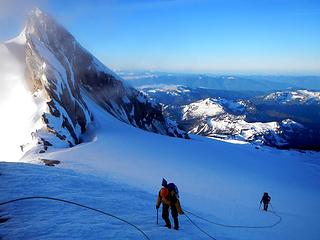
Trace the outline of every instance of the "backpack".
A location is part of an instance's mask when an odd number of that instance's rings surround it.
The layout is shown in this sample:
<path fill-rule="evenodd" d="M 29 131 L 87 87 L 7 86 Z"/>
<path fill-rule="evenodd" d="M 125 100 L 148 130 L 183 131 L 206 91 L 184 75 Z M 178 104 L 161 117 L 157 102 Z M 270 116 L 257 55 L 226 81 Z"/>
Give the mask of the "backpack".
<path fill-rule="evenodd" d="M 167 187 L 171 193 L 171 191 L 174 191 L 177 197 L 179 198 L 179 191 L 177 186 L 173 183 L 169 183 L 168 185 L 167 183 Z"/>

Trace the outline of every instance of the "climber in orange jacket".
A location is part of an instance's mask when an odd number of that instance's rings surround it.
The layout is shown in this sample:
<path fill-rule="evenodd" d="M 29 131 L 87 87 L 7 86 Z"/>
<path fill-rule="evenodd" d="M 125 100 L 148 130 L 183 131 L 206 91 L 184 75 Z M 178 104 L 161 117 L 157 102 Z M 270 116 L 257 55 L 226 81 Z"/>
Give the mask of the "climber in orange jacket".
<path fill-rule="evenodd" d="M 175 186 L 173 183 L 167 184 L 167 182 L 164 178 L 161 185 L 163 186 L 159 192 L 157 200 L 156 207 L 158 209 L 162 203 L 163 206 L 162 211 L 162 217 L 166 224 L 165 226 L 169 228 L 170 230 L 171 226 L 171 223 L 169 217 L 169 208 L 171 208 L 171 214 L 174 220 L 174 229 L 178 231 L 179 227 L 178 214 L 184 214 L 181 207 L 176 186 L 175 188 L 169 187 L 173 185 Z"/>

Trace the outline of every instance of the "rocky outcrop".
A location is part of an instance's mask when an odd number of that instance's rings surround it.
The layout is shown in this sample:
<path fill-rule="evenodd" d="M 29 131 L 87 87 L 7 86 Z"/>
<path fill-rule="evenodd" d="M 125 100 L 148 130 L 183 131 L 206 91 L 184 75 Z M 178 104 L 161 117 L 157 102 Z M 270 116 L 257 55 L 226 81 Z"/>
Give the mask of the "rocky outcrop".
<path fill-rule="evenodd" d="M 85 132 L 89 123 L 93 121 L 93 117 L 83 98 L 83 94 L 87 95 L 118 119 L 139 128 L 169 136 L 187 138 L 187 134 L 178 128 L 175 122 L 171 121 L 163 116 L 161 105 L 154 103 L 140 92 L 131 87 L 124 84 L 119 77 L 106 67 L 97 59 L 81 46 L 69 32 L 52 18 L 38 9 L 31 11 L 24 33 L 26 38 L 26 57 L 28 84 L 35 96 L 46 102 L 46 108 L 42 115 L 42 119 L 45 124 L 49 134 L 38 131 L 37 135 L 41 142 L 55 145 L 56 140 L 61 145 L 72 146 L 81 142 L 81 134 Z"/>
<path fill-rule="evenodd" d="M 29 18 L 25 29 L 26 41 L 26 60 L 28 72 L 29 83 L 34 93 L 40 92 L 47 104 L 47 109 L 42 115 L 43 122 L 46 124 L 47 130 L 63 142 L 67 143 L 68 147 L 79 143 L 81 134 L 85 132 L 88 124 L 92 119 L 90 112 L 83 99 L 80 90 L 80 85 L 76 83 L 72 60 L 70 53 L 77 46 L 72 42 L 67 41 L 63 44 L 59 44 L 67 37 L 73 37 L 62 30 L 63 28 L 56 23 L 36 8 L 31 14 Z M 50 142 L 50 139 L 43 139 L 44 143 L 46 141 Z"/>

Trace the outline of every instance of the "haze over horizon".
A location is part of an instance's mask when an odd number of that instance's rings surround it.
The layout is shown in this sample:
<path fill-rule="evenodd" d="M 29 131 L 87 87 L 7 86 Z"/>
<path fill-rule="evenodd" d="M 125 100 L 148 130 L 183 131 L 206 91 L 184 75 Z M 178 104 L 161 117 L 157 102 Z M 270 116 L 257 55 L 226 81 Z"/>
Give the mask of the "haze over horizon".
<path fill-rule="evenodd" d="M 109 67 L 113 69 L 206 73 L 229 74 L 303 75 L 320 75 L 320 2 L 313 0 L 277 0 L 249 1 L 232 0 L 228 1 L 210 0 L 149 0 L 91 1 L 87 0 L 77 1 L 30 0 L 23 1 L 15 0 L 2 0 L 0 4 L 0 42 L 4 41 L 14 37 L 21 32 L 28 12 L 36 6 L 51 15 L 70 31 L 81 44 Z"/>

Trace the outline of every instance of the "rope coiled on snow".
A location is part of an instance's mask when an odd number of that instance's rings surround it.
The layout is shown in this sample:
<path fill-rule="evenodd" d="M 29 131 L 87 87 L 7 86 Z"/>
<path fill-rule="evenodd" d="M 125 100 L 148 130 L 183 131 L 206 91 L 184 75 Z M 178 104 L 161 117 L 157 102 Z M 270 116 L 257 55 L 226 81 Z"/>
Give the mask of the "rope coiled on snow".
<path fill-rule="evenodd" d="M 210 238 L 214 240 L 218 240 L 217 239 L 205 231 L 201 228 L 195 223 L 194 222 L 189 216 L 185 213 L 184 214 L 189 221 L 198 229 L 203 233 L 209 237 Z M 187 212 L 185 210 L 184 210 L 184 212 Z"/>
<path fill-rule="evenodd" d="M 234 228 L 253 228 L 257 229 L 266 228 L 271 228 L 277 225 L 282 221 L 282 217 L 275 212 L 273 206 L 270 204 L 273 210 L 274 211 L 269 211 L 279 218 L 278 221 L 273 224 L 269 225 L 261 226 L 255 226 L 237 225 L 231 225 L 223 224 L 209 220 L 193 213 L 189 211 L 184 209 L 184 214 L 191 223 L 203 233 L 212 239 L 217 240 L 217 239 L 205 231 L 196 224 L 186 213 L 187 213 L 200 219 L 209 223 L 223 227 Z"/>
<path fill-rule="evenodd" d="M 268 211 L 274 214 L 274 215 L 278 217 L 278 221 L 270 225 L 258 226 L 240 225 L 231 225 L 219 223 L 211 220 L 209 220 L 191 212 L 184 209 L 184 212 L 186 212 L 193 216 L 198 218 L 209 223 L 219 226 L 223 227 L 234 228 L 257 228 L 255 229 L 264 228 L 271 228 L 277 225 L 282 221 L 282 217 L 275 212 L 276 211 Z"/>
<path fill-rule="evenodd" d="M 73 205 L 91 210 L 108 216 L 114 218 L 127 224 L 133 227 L 143 235 L 145 239 L 150 240 L 150 239 L 146 234 L 145 232 L 135 225 L 126 220 L 109 213 L 103 211 L 98 209 L 94 208 L 81 204 L 71 201 L 57 198 L 41 196 L 33 196 L 31 197 L 27 197 L 19 198 L 0 203 L 0 206 L 16 202 L 21 201 L 36 199 L 42 199 L 56 201 L 65 203 Z M 279 218 L 277 222 L 273 224 L 269 225 L 261 226 L 257 226 L 235 225 L 231 225 L 223 224 L 209 220 L 184 209 L 184 214 L 189 221 L 198 229 L 203 233 L 213 240 L 217 240 L 217 239 L 205 231 L 196 224 L 186 213 L 187 213 L 200 219 L 209 223 L 220 226 L 224 227 L 235 228 L 271 228 L 277 225 L 282 221 L 282 217 L 275 212 L 273 206 L 270 204 L 273 210 L 274 211 L 269 211 Z"/>
<path fill-rule="evenodd" d="M 127 224 L 133 227 L 143 235 L 145 239 L 151 240 L 150 239 L 146 234 L 145 232 L 135 225 L 126 220 L 123 219 L 114 215 L 95 208 L 94 208 L 81 204 L 71 201 L 57 198 L 41 196 L 33 196 L 31 197 L 27 197 L 19 198 L 15 199 L 0 203 L 0 206 L 16 202 L 21 201 L 36 199 L 43 199 L 61 202 L 73 205 L 91 210 L 108 216 L 114 218 Z"/>

